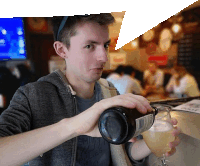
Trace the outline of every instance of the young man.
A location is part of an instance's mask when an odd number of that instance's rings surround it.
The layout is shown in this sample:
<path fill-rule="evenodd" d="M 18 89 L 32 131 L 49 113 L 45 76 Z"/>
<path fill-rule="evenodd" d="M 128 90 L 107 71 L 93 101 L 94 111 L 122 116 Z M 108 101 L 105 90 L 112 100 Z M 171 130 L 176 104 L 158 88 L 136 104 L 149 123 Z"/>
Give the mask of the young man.
<path fill-rule="evenodd" d="M 164 78 L 164 72 L 158 68 L 157 63 L 153 61 L 152 61 L 148 63 L 148 69 L 144 71 L 144 77 L 143 79 L 145 83 L 144 82 L 145 86 L 145 90 L 146 89 L 149 91 L 151 91 L 155 93 L 159 93 L 164 92 L 163 86 Z"/>
<path fill-rule="evenodd" d="M 115 92 L 113 85 L 106 87 L 101 85 L 99 81 L 105 64 L 107 60 L 107 50 L 109 43 L 108 25 L 114 21 L 114 19 L 111 14 L 100 14 L 98 15 L 63 17 L 55 17 L 53 21 L 55 38 L 54 47 L 57 54 L 66 60 L 66 71 L 62 72 L 59 70 L 41 78 L 36 82 L 28 84 L 18 89 L 13 98 L 8 109 L 0 116 L 0 149 L 0 158 L 1 166 L 8 165 L 21 165 L 26 162 L 30 161 L 28 165 L 49 166 L 61 166 L 106 165 L 117 165 L 121 166 L 126 165 L 131 165 L 125 151 L 123 151 L 122 146 L 112 146 L 102 138 L 98 128 L 98 120 L 102 112 L 106 109 L 115 106 L 123 106 L 129 108 L 137 108 L 139 112 L 144 113 L 152 110 L 146 98 L 132 94 L 118 95 L 108 98 L 104 98 L 102 88 L 109 89 Z M 138 141 L 128 147 L 129 154 L 133 159 L 140 160 L 151 153 L 144 142 Z M 172 155 L 180 141 L 178 139 L 171 144 L 172 149 L 168 155 Z M 175 130 L 175 135 L 179 134 L 179 130 Z M 174 125 L 178 122 L 174 120 Z M 129 141 L 134 141 L 134 138 Z M 141 148 L 137 149 L 138 145 Z"/>

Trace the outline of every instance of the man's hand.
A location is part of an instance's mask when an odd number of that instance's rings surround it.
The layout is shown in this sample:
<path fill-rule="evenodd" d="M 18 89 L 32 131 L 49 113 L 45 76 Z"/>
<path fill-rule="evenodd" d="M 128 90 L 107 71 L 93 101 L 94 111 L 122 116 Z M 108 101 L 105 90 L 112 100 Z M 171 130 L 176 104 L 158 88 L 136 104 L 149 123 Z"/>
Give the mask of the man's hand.
<path fill-rule="evenodd" d="M 169 143 L 169 147 L 171 148 L 171 151 L 170 151 L 165 154 L 166 156 L 167 157 L 172 155 L 176 152 L 176 148 L 174 148 L 180 144 L 180 138 L 178 136 L 181 132 L 180 128 L 176 127 L 175 126 L 173 131 L 172 134 L 175 138 L 175 140 L 174 141 Z M 176 125 L 177 124 L 177 120 L 174 118 L 173 117 L 171 121 L 173 125 Z"/>
<path fill-rule="evenodd" d="M 130 108 L 135 108 L 140 112 L 144 114 L 148 112 L 146 111 L 152 111 L 152 109 L 148 101 L 148 100 L 141 96 L 128 93 L 130 94 L 119 95 L 106 99 L 104 99 L 96 103 L 91 107 L 85 111 L 72 118 L 70 118 L 71 120 L 70 126 L 76 131 L 78 135 L 86 135 L 94 137 L 101 137 L 101 135 L 98 128 L 98 121 L 101 114 L 107 109 L 111 107 L 120 106 L 126 107 L 132 109 Z"/>
<path fill-rule="evenodd" d="M 132 157 L 136 160 L 140 160 L 146 157 L 151 154 L 151 150 L 148 147 L 144 141 L 145 140 L 139 140 L 138 142 L 137 138 L 133 138 L 129 140 L 129 142 L 133 142 L 134 143 L 132 147 L 131 153 Z M 164 155 L 167 157 L 172 155 L 176 152 L 176 148 L 175 147 L 179 145 L 180 141 L 180 138 L 179 140 L 178 136 L 180 133 L 181 132 L 179 128 L 175 127 L 174 128 L 174 129 L 172 133 L 172 134 L 175 138 L 175 140 L 174 141 L 169 143 L 169 145 L 171 149 L 171 150 Z M 177 124 L 177 120 L 173 118 L 172 119 L 171 121 L 173 125 L 176 125 Z"/>
<path fill-rule="evenodd" d="M 172 134 L 175 138 L 175 139 L 174 141 L 169 143 L 169 145 L 171 149 L 172 150 L 168 152 L 167 151 L 166 156 L 170 156 L 172 155 L 176 152 L 176 148 L 174 148 L 180 144 L 180 140 L 178 136 L 181 132 L 180 128 L 176 127 L 174 127 L 174 129 L 172 133 Z M 177 120 L 175 118 L 171 118 L 171 122 L 174 126 L 175 125 L 177 124 Z M 133 143 L 137 141 L 137 138 L 135 137 L 131 139 L 127 142 L 133 142 Z"/>

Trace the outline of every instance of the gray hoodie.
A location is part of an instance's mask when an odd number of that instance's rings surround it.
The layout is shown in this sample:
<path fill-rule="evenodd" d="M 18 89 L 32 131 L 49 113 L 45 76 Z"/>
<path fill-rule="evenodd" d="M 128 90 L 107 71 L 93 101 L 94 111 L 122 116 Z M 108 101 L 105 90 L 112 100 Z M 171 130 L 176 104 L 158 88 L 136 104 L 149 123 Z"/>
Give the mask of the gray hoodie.
<path fill-rule="evenodd" d="M 77 115 L 76 106 L 75 94 L 76 94 L 68 83 L 66 77 L 60 70 L 56 70 L 56 71 L 48 75 L 41 78 L 36 82 L 30 83 L 23 86 L 18 89 L 14 95 L 12 99 L 8 108 L 1 114 L 0 119 L 0 137 L 8 136 L 13 135 L 35 129 L 50 125 L 56 123 L 61 120 L 65 118 L 69 118 Z M 36 158 L 29 162 L 29 166 L 74 166 L 76 159 L 77 137 L 71 139 L 52 149 L 48 151 L 41 156 L 36 157 Z M 118 166 L 116 165 L 123 166 L 131 165 L 128 157 L 126 153 L 124 148 L 120 145 L 111 145 L 111 150 L 113 165 Z M 96 92 L 98 93 L 97 97 L 97 101 L 99 101 L 103 98 L 105 98 L 105 95 L 103 95 L 102 86 L 99 82 L 96 82 L 95 87 Z M 117 90 L 113 87 L 109 87 L 113 90 Z M 109 86 L 113 86 L 112 84 Z"/>

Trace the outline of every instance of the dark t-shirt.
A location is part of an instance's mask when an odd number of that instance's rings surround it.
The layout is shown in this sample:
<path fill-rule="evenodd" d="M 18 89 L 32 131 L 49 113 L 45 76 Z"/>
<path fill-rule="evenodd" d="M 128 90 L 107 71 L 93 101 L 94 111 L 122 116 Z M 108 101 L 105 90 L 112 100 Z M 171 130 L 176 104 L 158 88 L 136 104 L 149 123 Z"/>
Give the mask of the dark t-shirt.
<path fill-rule="evenodd" d="M 78 136 L 78 141 L 76 159 L 76 166 L 109 166 L 110 164 L 111 159 L 110 150 L 110 146 L 108 142 L 106 141 L 101 137 L 93 137 L 82 135 L 80 136 Z M 86 110 L 87 109 L 97 102 L 96 99 L 96 94 L 94 94 L 94 96 L 90 99 L 83 99 L 77 96 L 76 98 L 77 100 L 78 111 L 79 113 Z"/>

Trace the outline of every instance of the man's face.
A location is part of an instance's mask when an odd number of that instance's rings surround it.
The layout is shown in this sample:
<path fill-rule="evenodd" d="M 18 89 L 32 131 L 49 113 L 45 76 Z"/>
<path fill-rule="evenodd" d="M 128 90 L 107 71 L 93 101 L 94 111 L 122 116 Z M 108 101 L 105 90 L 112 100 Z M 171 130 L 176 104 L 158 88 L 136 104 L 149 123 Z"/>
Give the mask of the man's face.
<path fill-rule="evenodd" d="M 100 26 L 99 24 L 95 23 L 85 23 L 85 24 L 78 26 L 76 30 L 77 30 L 77 34 L 74 36 L 70 38 L 70 48 L 68 49 L 66 54 L 67 56 L 66 60 L 67 72 L 76 79 L 80 80 L 80 79 L 90 83 L 96 81 L 100 78 L 102 74 L 103 68 L 107 60 L 107 54 L 108 46 L 110 42 L 109 38 L 108 27 L 106 26 Z"/>
<path fill-rule="evenodd" d="M 153 63 L 149 63 L 149 68 L 150 72 L 154 74 L 156 72 L 157 68 L 157 66 Z"/>

